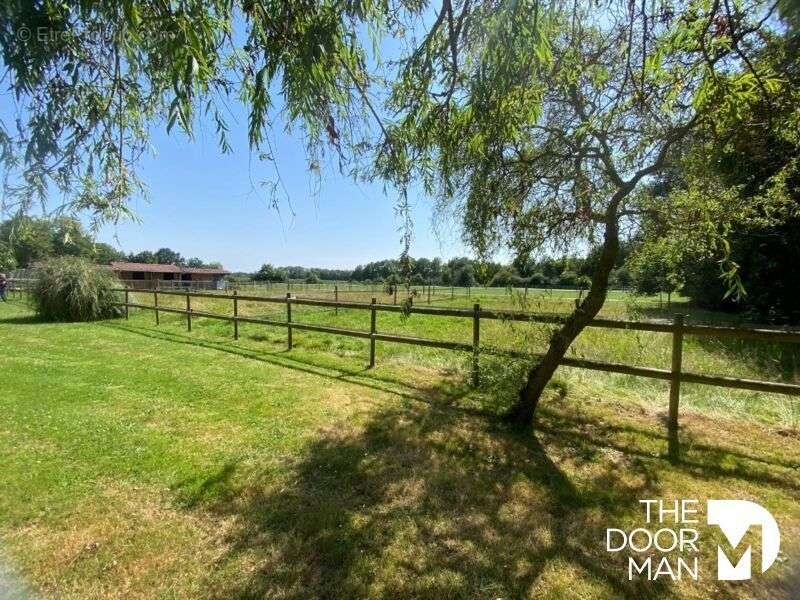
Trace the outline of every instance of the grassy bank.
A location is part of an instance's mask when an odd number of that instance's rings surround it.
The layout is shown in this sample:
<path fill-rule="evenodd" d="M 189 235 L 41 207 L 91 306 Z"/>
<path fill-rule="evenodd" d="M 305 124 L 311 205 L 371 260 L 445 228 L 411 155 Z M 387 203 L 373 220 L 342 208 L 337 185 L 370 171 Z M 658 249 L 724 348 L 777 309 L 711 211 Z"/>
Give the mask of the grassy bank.
<path fill-rule="evenodd" d="M 508 401 L 507 365 L 486 360 L 484 387 L 474 391 L 464 384 L 463 367 L 453 354 L 381 343 L 376 370 L 365 370 L 365 346 L 357 340 L 296 333 L 296 350 L 285 352 L 285 331 L 245 325 L 241 341 L 233 342 L 228 325 L 198 318 L 190 335 L 179 317 L 165 315 L 158 329 L 150 312 L 133 313 L 131 320 L 83 324 L 42 324 L 20 303 L 1 304 L 0 409 L 0 530 L 5 553 L 30 585 L 46 597 L 230 598 L 235 597 L 601 597 L 793 597 L 798 581 L 800 513 L 800 448 L 797 432 L 757 394 L 733 413 L 709 391 L 687 393 L 682 421 L 683 463 L 667 461 L 663 419 L 666 389 L 660 384 L 564 369 L 545 402 L 535 434 L 510 431 L 497 416 Z M 761 503 L 777 517 L 783 536 L 782 556 L 769 572 L 746 584 L 721 584 L 704 572 L 700 582 L 628 583 L 623 559 L 605 552 L 604 528 L 641 526 L 640 498 L 745 498 Z M 770 376 L 772 351 L 696 345 L 691 350 L 716 366 Z M 654 337 L 612 343 L 601 330 L 586 350 L 630 353 L 644 361 L 663 357 Z M 449 324 L 381 315 L 383 329 L 452 338 L 462 331 Z M 366 318 L 365 314 L 309 312 L 295 317 L 345 326 Z M 504 343 L 538 339 L 539 333 L 516 329 L 485 334 Z M 705 564 L 713 565 L 714 545 L 702 546 Z"/>

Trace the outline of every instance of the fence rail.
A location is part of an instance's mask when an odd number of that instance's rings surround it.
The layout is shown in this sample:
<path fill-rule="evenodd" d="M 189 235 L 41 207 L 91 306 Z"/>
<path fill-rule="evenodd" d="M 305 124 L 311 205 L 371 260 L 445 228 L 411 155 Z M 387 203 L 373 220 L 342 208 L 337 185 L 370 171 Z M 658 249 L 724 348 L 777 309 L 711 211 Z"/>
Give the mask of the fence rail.
<path fill-rule="evenodd" d="M 32 289 L 36 281 L 35 279 L 23 278 L 10 278 L 8 281 L 7 293 L 13 297 L 15 295 L 21 298 L 24 294 Z"/>
<path fill-rule="evenodd" d="M 198 280 L 184 280 L 176 279 L 172 280 L 158 279 L 146 280 L 124 279 L 120 279 L 119 282 L 129 289 L 134 289 L 138 291 L 147 291 L 152 290 L 154 286 L 159 289 L 172 290 L 219 290 L 224 289 L 223 283 L 218 284 L 214 281 Z"/>
<path fill-rule="evenodd" d="M 376 341 L 424 346 L 472 353 L 472 383 L 479 384 L 479 358 L 481 352 L 531 358 L 542 355 L 480 346 L 480 324 L 482 320 L 492 320 L 556 324 L 565 320 L 563 315 L 501 310 L 483 310 L 477 302 L 469 309 L 406 305 L 379 304 L 374 297 L 371 303 L 295 298 L 289 293 L 284 297 L 270 297 L 239 294 L 236 290 L 231 294 L 160 290 L 153 290 L 154 305 L 130 302 L 129 294 L 138 290 L 122 289 L 125 295 L 124 309 L 127 319 L 129 308 L 155 310 L 157 324 L 159 311 L 186 315 L 189 331 L 192 318 L 208 318 L 228 321 L 234 323 L 234 335 L 238 340 L 240 322 L 287 328 L 287 346 L 292 349 L 292 330 L 319 332 L 370 340 L 369 367 L 375 366 L 375 345 Z M 670 456 L 677 459 L 679 454 L 678 433 L 678 419 L 681 382 L 764 392 L 800 396 L 800 384 L 757 380 L 686 372 L 682 370 L 684 336 L 720 337 L 787 343 L 800 343 L 800 330 L 785 328 L 770 329 L 686 324 L 683 315 L 676 315 L 673 321 L 639 321 L 599 318 L 592 320 L 589 327 L 665 333 L 672 336 L 671 369 L 634 366 L 577 357 L 564 357 L 559 364 L 565 366 L 670 381 L 668 432 Z M 472 319 L 474 340 L 470 343 L 379 333 L 377 329 L 377 312 L 402 312 L 411 314 Z M 302 305 L 371 311 L 370 331 L 348 329 L 292 321 L 292 305 Z M 239 315 L 238 306 L 240 301 L 286 304 L 286 321 Z M 228 315 L 192 310 L 191 297 L 231 300 L 234 314 Z M 180 309 L 158 305 L 158 295 L 186 296 L 187 309 Z"/>
<path fill-rule="evenodd" d="M 550 295 L 549 301 L 570 303 L 587 291 L 587 288 L 579 286 L 560 286 L 548 285 L 511 287 L 501 286 L 473 286 L 435 285 L 427 283 L 415 283 L 406 288 L 404 284 L 394 285 L 360 282 L 335 281 L 316 283 L 308 283 L 301 281 L 282 282 L 226 280 L 224 289 L 238 291 L 244 293 L 261 290 L 268 295 L 272 292 L 290 292 L 296 295 L 305 295 L 338 301 L 340 297 L 351 295 L 364 296 L 375 296 L 384 295 L 393 298 L 392 304 L 396 304 L 404 298 L 412 297 L 415 302 L 430 304 L 455 300 L 470 299 L 474 294 L 489 299 L 508 299 L 513 297 L 528 298 L 529 293 Z M 615 287 L 609 291 L 620 292 L 630 291 L 622 287 Z M 617 302 L 621 299 L 607 298 L 607 302 Z M 565 293 L 578 295 L 577 296 L 561 295 Z M 169 289 L 169 286 L 161 286 L 161 289 Z M 659 296 L 659 305 L 663 304 Z M 141 284 L 133 287 L 142 288 Z"/>
<path fill-rule="evenodd" d="M 289 293 L 284 297 L 271 297 L 248 295 L 159 290 L 153 290 L 154 305 L 129 302 L 129 294 L 138 290 L 125 289 L 126 302 L 121 304 L 126 310 L 130 307 L 160 311 L 186 315 L 188 327 L 192 317 L 219 319 L 237 324 L 235 334 L 238 338 L 238 323 L 242 322 L 287 328 L 289 332 L 296 330 L 319 332 L 371 340 L 370 365 L 374 366 L 374 343 L 378 341 L 416 345 L 471 352 L 474 357 L 472 373 L 473 382 L 477 384 L 479 379 L 479 356 L 482 351 L 530 357 L 536 356 L 528 353 L 482 348 L 480 344 L 480 320 L 493 320 L 558 324 L 565 319 L 562 315 L 499 310 L 483 310 L 477 302 L 472 309 L 444 308 L 425 306 L 402 306 L 386 304 L 343 301 L 333 301 L 292 297 Z M 652 378 L 670 381 L 670 421 L 676 421 L 671 428 L 676 430 L 680 383 L 691 383 L 800 396 L 800 384 L 765 381 L 683 372 L 682 367 L 683 337 L 687 335 L 758 340 L 777 342 L 800 343 L 800 331 L 788 329 L 767 329 L 685 324 L 682 314 L 676 316 L 674 321 L 636 321 L 600 318 L 594 319 L 589 326 L 615 329 L 667 333 L 673 335 L 672 366 L 670 370 L 647 367 L 638 367 L 583 358 L 564 357 L 560 364 L 566 366 Z M 467 343 L 378 333 L 376 312 L 404 312 L 411 314 L 471 319 L 473 323 L 473 344 Z M 291 305 L 300 305 L 371 311 L 371 331 L 365 331 L 296 322 L 291 319 Z M 240 301 L 285 304 L 287 312 L 286 321 L 238 315 L 238 305 Z M 190 301 L 191 297 L 231 300 L 234 304 L 234 314 L 228 315 L 191 310 Z M 158 305 L 158 295 L 184 296 L 187 300 L 187 310 Z"/>

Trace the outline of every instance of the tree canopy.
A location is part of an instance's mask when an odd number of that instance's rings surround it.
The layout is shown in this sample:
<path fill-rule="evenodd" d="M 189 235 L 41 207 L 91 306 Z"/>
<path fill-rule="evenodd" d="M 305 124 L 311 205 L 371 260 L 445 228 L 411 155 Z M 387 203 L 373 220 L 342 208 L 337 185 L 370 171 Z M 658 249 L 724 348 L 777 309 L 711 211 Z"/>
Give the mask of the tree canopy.
<path fill-rule="evenodd" d="M 758 2 L 666 2 L 646 3 L 608 2 L 601 11 L 591 4 L 555 5 L 545 11 L 538 2 L 504 3 L 483 14 L 468 2 L 444 5 L 421 49 L 404 61 L 402 73 L 394 85 L 391 103 L 401 116 L 388 135 L 395 143 L 380 157 L 384 175 L 402 181 L 411 172 L 423 180 L 429 192 L 462 217 L 465 239 L 483 256 L 501 245 L 522 257 L 543 246 L 565 250 L 582 243 L 600 246 L 590 291 L 551 339 L 549 352 L 531 369 L 514 416 L 529 423 L 543 390 L 573 340 L 602 308 L 612 271 L 620 253 L 620 229 L 636 227 L 662 197 L 642 193 L 673 161 L 677 147 L 698 128 L 712 129 L 716 120 L 748 113 L 755 101 L 776 94 L 787 82 L 771 62 L 753 63 L 751 57 L 762 50 L 770 37 L 775 5 Z M 710 234 L 725 252 L 724 238 L 708 210 L 695 213 L 695 238 Z M 721 203 L 721 198 L 696 198 L 695 204 Z M 735 280 L 735 265 L 727 264 L 731 281 Z"/>
<path fill-rule="evenodd" d="M 760 320 L 800 323 L 800 305 L 795 291 L 800 283 L 795 265 L 800 258 L 797 235 L 800 219 L 800 39 L 776 37 L 752 60 L 757 67 L 767 63 L 784 76 L 785 84 L 768 96 L 759 96 L 747 111 L 714 121 L 713 128 L 700 128 L 681 145 L 677 167 L 664 175 L 652 193 L 663 198 L 648 203 L 652 208 L 638 234 L 640 241 L 636 262 L 646 271 L 661 261 L 663 274 L 681 283 L 684 293 L 701 305 L 716 308 L 738 308 L 747 310 Z M 735 269 L 737 286 L 726 285 L 725 274 Z M 697 215 L 701 210 L 707 214 L 699 221 L 712 224 L 704 231 L 699 228 Z M 719 249 L 725 243 L 722 264 Z"/>
<path fill-rule="evenodd" d="M 88 231 L 79 220 L 70 217 L 62 216 L 53 218 L 35 217 L 19 214 L 0 223 L 0 269 L 8 271 L 18 267 L 27 268 L 52 257 L 70 256 L 81 257 L 97 264 L 107 264 L 113 261 L 125 261 L 157 264 L 173 264 L 192 267 L 220 267 L 218 262 L 207 263 L 198 258 L 184 259 L 180 253 L 168 248 L 161 248 L 154 252 L 148 251 L 127 254 L 110 244 L 95 241 L 93 234 Z"/>

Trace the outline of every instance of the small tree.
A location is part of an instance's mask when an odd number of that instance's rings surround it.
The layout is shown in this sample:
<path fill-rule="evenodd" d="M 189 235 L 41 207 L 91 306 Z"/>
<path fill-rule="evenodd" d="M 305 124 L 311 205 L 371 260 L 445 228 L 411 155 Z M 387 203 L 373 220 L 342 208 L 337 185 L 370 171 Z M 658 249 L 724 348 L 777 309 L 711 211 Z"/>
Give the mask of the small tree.
<path fill-rule="evenodd" d="M 393 273 L 384 279 L 383 286 L 384 284 L 384 292 L 389 295 L 394 294 L 395 291 L 400 283 L 401 280 L 399 276 Z"/>
<path fill-rule="evenodd" d="M 510 269 L 504 267 L 495 273 L 489 283 L 489 287 L 511 287 L 515 282 L 519 280 L 518 276 Z"/>
<path fill-rule="evenodd" d="M 624 265 L 612 271 L 610 278 L 610 284 L 623 289 L 629 288 L 632 284 L 632 278 L 629 270 L 627 266 Z"/>
<path fill-rule="evenodd" d="M 473 266 L 469 265 L 465 265 L 457 268 L 457 269 L 452 276 L 452 283 L 459 287 L 471 287 L 475 286 L 476 282 Z"/>
<path fill-rule="evenodd" d="M 133 253 L 129 254 L 128 259 L 131 262 L 149 264 L 156 264 L 156 259 L 155 254 L 151 251 L 146 250 L 138 253 Z"/>
<path fill-rule="evenodd" d="M 159 248 L 154 254 L 155 262 L 158 264 L 168 264 L 183 265 L 185 261 L 184 260 L 180 253 L 168 248 Z"/>
<path fill-rule="evenodd" d="M 286 273 L 283 269 L 277 268 L 270 264 L 265 264 L 253 275 L 253 279 L 257 281 L 280 282 L 284 281 L 286 278 Z"/>
<path fill-rule="evenodd" d="M 106 243 L 95 243 L 93 246 L 91 256 L 94 262 L 98 264 L 107 264 L 113 261 L 125 261 L 127 257 L 123 252 Z"/>
<path fill-rule="evenodd" d="M 580 276 L 575 272 L 570 270 L 566 270 L 561 273 L 558 279 L 558 285 L 568 287 L 574 287 L 578 286 L 579 278 Z"/>
<path fill-rule="evenodd" d="M 673 244 L 663 243 L 664 238 L 660 238 L 644 244 L 631 255 L 628 262 L 630 270 L 632 283 L 635 291 L 640 294 L 649 295 L 665 292 L 668 296 L 668 304 L 671 303 L 671 294 L 681 288 L 681 269 L 680 265 L 681 255 L 676 253 Z"/>
<path fill-rule="evenodd" d="M 15 261 L 19 267 L 26 268 L 37 262 L 54 255 L 54 248 L 53 244 L 54 234 L 52 223 L 46 219 L 35 218 L 23 215 L 18 215 L 13 218 L 3 222 L 0 226 L 0 237 L 14 254 Z"/>
<path fill-rule="evenodd" d="M 744 110 L 755 95 L 781 85 L 779 75 L 769 69 L 753 71 L 747 55 L 761 45 L 775 7 L 756 0 L 738 3 L 697 1 L 637 3 L 610 0 L 600 9 L 593 4 L 559 5 L 548 13 L 536 2 L 503 3 L 498 7 L 464 1 L 456 7 L 452 2 L 443 7 L 423 48 L 405 62 L 403 76 L 395 86 L 391 106 L 403 116 L 389 134 L 394 144 L 382 154 L 384 171 L 402 182 L 412 170 L 440 197 L 440 204 L 457 207 L 464 215 L 465 238 L 482 256 L 502 245 L 523 256 L 540 247 L 566 250 L 581 245 L 598 246 L 590 290 L 552 335 L 547 353 L 531 367 L 511 416 L 520 423 L 530 423 L 545 387 L 574 340 L 600 311 L 606 299 L 609 279 L 620 251 L 620 229 L 641 217 L 637 189 L 668 168 L 676 145 L 698 127 L 712 124 L 718 112 Z"/>
<path fill-rule="evenodd" d="M 549 285 L 549 279 L 541 272 L 537 271 L 532 274 L 528 279 L 529 285 L 536 287 L 546 286 Z"/>

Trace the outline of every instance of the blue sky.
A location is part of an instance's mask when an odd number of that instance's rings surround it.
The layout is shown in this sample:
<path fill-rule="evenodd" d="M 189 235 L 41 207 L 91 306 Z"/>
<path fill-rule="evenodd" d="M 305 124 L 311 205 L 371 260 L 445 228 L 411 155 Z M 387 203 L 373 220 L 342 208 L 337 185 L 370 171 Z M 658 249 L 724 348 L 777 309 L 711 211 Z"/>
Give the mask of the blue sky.
<path fill-rule="evenodd" d="M 338 172 L 334 156 L 322 169 L 321 185 L 317 186 L 317 176 L 309 172 L 300 130 L 286 134 L 283 121 L 276 120 L 272 142 L 276 164 L 292 206 L 281 204 L 280 214 L 268 206 L 267 192 L 259 182 L 276 179 L 274 169 L 249 153 L 246 108 L 232 101 L 230 107 L 233 117 L 228 122 L 234 154 L 222 155 L 218 148 L 216 132 L 211 120 L 198 122 L 194 142 L 175 129 L 167 136 L 164 126 L 154 128 L 152 142 L 157 154 L 144 160 L 140 173 L 148 188 L 149 204 L 138 200 L 133 206 L 142 222 L 102 228 L 99 239 L 116 245 L 126 252 L 169 247 L 188 257 L 196 256 L 207 261 L 219 261 L 230 270 L 256 271 L 262 263 L 347 268 L 375 260 L 400 256 L 400 222 L 395 213 L 396 193 L 384 191 L 382 183 L 358 183 Z M 414 228 L 412 256 L 451 258 L 471 254 L 461 241 L 458 228 L 451 225 L 434 228 L 433 201 L 417 189 L 410 192 Z M 387 36 L 380 39 L 380 55 L 387 59 L 398 55 L 400 41 Z M 275 114 L 282 109 L 278 86 L 272 94 L 276 101 Z M 375 57 L 368 56 L 369 66 L 375 66 Z M 435 18 L 433 11 L 422 20 Z"/>
<path fill-rule="evenodd" d="M 238 121 L 229 121 L 234 154 L 224 155 L 219 151 L 213 125 L 202 121 L 198 123 L 193 142 L 175 130 L 168 136 L 163 128 L 155 128 L 152 141 L 156 154 L 143 160 L 140 173 L 148 188 L 148 201 L 134 200 L 133 207 L 141 223 L 126 222 L 102 228 L 97 238 L 128 252 L 167 246 L 186 256 L 196 256 L 208 261 L 220 261 L 227 269 L 252 271 L 264 263 L 346 268 L 377 259 L 397 257 L 401 251 L 399 223 L 394 210 L 396 198 L 392 192 L 384 193 L 382 183 L 358 183 L 339 173 L 334 163 L 323 165 L 322 182 L 315 193 L 315 176 L 309 172 L 304 148 L 298 132 L 293 135 L 276 128 L 274 149 L 278 168 L 292 204 L 282 203 L 279 213 L 268 206 L 268 194 L 259 182 L 276 179 L 270 164 L 261 162 L 248 150 L 245 113 L 235 109 Z M 416 190 L 411 195 L 415 227 L 412 255 L 447 258 L 468 253 L 454 227 L 434 227 L 432 201 Z"/>

